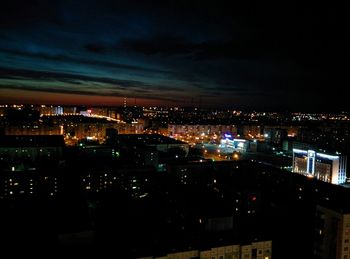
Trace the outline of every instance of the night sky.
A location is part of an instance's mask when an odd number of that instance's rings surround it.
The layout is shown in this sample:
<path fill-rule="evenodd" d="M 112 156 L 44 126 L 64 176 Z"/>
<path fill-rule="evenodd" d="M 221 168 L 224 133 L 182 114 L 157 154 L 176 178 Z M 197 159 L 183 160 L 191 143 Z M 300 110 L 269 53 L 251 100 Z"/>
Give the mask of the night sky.
<path fill-rule="evenodd" d="M 205 107 L 221 107 L 287 110 L 349 110 L 349 95 L 345 93 L 349 85 L 349 10 L 344 1 L 328 1 L 324 4 L 320 1 L 233 1 L 108 1 L 100 0 L 48 1 L 13 0 L 1 1 L 0 16 L 0 103 L 26 103 L 108 105 L 120 105 L 126 96 L 129 103 L 140 105 L 193 105 Z"/>

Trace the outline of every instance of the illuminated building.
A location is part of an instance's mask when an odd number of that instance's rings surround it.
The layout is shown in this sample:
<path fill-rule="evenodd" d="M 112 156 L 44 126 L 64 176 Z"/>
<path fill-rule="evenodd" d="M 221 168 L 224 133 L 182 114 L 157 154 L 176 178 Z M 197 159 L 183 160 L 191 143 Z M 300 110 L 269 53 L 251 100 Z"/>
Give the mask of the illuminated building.
<path fill-rule="evenodd" d="M 237 127 L 234 125 L 200 125 L 196 124 L 196 125 L 187 124 L 181 125 L 173 124 L 169 124 L 168 127 L 168 134 L 171 136 L 186 136 L 201 137 L 197 139 L 199 140 L 204 138 L 202 137 L 209 137 L 213 136 L 215 141 L 215 137 L 221 135 L 225 132 L 230 132 L 230 134 L 237 135 Z"/>
<path fill-rule="evenodd" d="M 91 110 L 91 114 L 102 116 L 108 116 L 109 112 L 109 109 L 105 107 L 92 107 Z"/>
<path fill-rule="evenodd" d="M 73 106 L 65 106 L 63 110 L 64 114 L 77 114 L 77 108 Z"/>
<path fill-rule="evenodd" d="M 7 199 L 35 197 L 56 197 L 58 190 L 58 176 L 60 164 L 63 160 L 63 150 L 65 146 L 62 135 L 44 136 L 0 136 L 0 199 Z"/>
<path fill-rule="evenodd" d="M 36 170 L 31 170 L 18 172 L 11 171 L 7 172 L 3 172 L 0 176 L 0 200 L 5 199 L 5 200 L 35 198 L 35 197 L 46 198 L 53 198 L 57 196 L 59 184 L 58 175 L 57 171 L 51 169 L 51 172 Z"/>
<path fill-rule="evenodd" d="M 146 197 L 151 180 L 149 176 L 154 173 L 154 169 L 150 167 L 124 167 L 117 170 L 113 170 L 100 168 L 95 168 L 87 170 L 82 178 L 81 187 L 82 192 L 86 194 L 103 193 L 111 193 L 121 191 L 125 192 L 130 198 L 137 199 Z"/>
<path fill-rule="evenodd" d="M 340 184 L 345 183 L 346 179 L 346 156 L 340 155 L 331 155 L 315 152 L 317 151 L 311 150 L 293 149 L 293 172 L 308 176 L 309 177 L 314 177 L 325 182 L 336 184 Z"/>
<path fill-rule="evenodd" d="M 55 115 L 55 108 L 57 107 L 52 106 L 40 105 L 42 106 L 38 107 L 38 109 L 41 115 Z"/>
<path fill-rule="evenodd" d="M 248 142 L 244 139 L 233 139 L 225 138 L 220 141 L 220 146 L 227 149 L 231 149 L 233 151 L 237 151 L 244 152 L 247 150 L 247 146 Z"/>
<path fill-rule="evenodd" d="M 63 115 L 63 107 L 59 106 L 55 107 L 54 108 L 54 115 Z"/>
<path fill-rule="evenodd" d="M 117 124 L 117 129 L 120 135 L 121 134 L 139 134 L 143 132 L 144 126 L 142 122 L 141 123 L 137 122 L 134 122 L 130 123 L 121 123 Z"/>
<path fill-rule="evenodd" d="M 155 257 L 151 256 L 147 257 L 141 257 L 137 259 L 150 259 L 157 258 L 161 259 L 184 258 L 194 258 L 209 259 L 216 258 L 220 259 L 227 258 L 234 259 L 247 258 L 268 259 L 272 259 L 272 241 L 259 241 L 246 245 L 230 245 L 217 247 L 213 247 L 207 250 L 199 250 L 181 251 L 172 253 L 168 253 L 167 255 L 159 257 Z"/>
<path fill-rule="evenodd" d="M 256 151 L 257 147 L 257 141 L 255 140 L 252 141 L 244 139 L 233 138 L 231 134 L 225 134 L 223 139 L 220 140 L 220 147 L 224 149 L 225 150 L 223 151 L 228 153 L 236 151 L 241 152 L 252 151 Z"/>
<path fill-rule="evenodd" d="M 121 123 L 111 122 L 95 121 L 93 122 L 82 122 L 66 123 L 64 131 L 66 135 L 70 136 L 74 136 L 78 139 L 93 138 L 98 140 L 101 142 L 106 139 L 106 134 L 107 130 L 115 129 L 118 133 L 123 134 L 137 134 L 143 132 L 143 124 L 139 123 Z"/>

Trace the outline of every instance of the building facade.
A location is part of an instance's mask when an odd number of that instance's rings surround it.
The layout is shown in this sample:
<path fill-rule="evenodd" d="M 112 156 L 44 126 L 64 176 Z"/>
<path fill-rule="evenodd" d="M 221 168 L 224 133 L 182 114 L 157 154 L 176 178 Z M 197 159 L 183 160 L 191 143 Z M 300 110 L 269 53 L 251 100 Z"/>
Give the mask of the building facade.
<path fill-rule="evenodd" d="M 272 259 L 272 241 L 261 241 L 259 242 L 254 242 L 250 244 L 246 245 L 232 245 L 226 246 L 216 247 L 206 250 L 195 250 L 178 252 L 174 253 L 170 253 L 164 256 L 155 257 L 153 256 L 138 258 L 141 259 L 179 259 L 177 258 L 186 259 L 196 258 L 205 259 L 242 259 L 240 258 L 249 259 Z"/>
<path fill-rule="evenodd" d="M 293 172 L 301 174 L 310 177 L 314 177 L 322 181 L 334 184 L 340 184 L 345 183 L 346 179 L 346 164 L 347 160 L 346 156 L 338 154 L 336 155 L 331 155 L 314 151 L 315 150 L 311 150 L 293 149 Z"/>
<path fill-rule="evenodd" d="M 331 258 L 338 259 L 350 259 L 350 213 L 345 213 L 341 211 L 331 209 L 321 206 L 317 206 L 316 213 L 315 235 L 314 242 L 314 258 L 321 259 L 327 259 Z"/>

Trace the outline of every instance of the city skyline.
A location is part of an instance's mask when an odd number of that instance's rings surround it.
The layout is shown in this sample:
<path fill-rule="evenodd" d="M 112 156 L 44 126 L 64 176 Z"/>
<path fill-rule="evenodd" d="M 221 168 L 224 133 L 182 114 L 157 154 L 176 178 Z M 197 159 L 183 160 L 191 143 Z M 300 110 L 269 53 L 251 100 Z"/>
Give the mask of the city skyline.
<path fill-rule="evenodd" d="M 312 110 L 317 111 L 348 110 L 349 106 L 346 101 L 346 86 L 349 81 L 344 64 L 348 57 L 345 21 L 346 13 L 341 3 L 335 2 L 328 5 L 317 3 L 281 3 L 225 2 L 215 3 L 191 1 L 152 1 L 147 3 L 135 1 L 61 1 L 47 3 L 41 0 L 30 2 L 17 0 L 4 3 L 0 13 L 0 103 L 66 104 L 81 105 L 122 105 L 125 96 L 132 104 L 145 105 L 220 107 L 278 110 Z"/>

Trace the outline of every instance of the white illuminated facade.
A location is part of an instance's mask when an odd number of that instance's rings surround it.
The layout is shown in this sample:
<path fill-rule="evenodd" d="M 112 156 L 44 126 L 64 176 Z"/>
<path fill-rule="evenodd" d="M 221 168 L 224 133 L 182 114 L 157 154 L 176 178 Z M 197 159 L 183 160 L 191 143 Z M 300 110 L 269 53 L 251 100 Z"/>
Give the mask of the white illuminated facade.
<path fill-rule="evenodd" d="M 54 114 L 57 115 L 63 115 L 63 107 L 59 106 L 55 107 L 54 108 Z"/>
<path fill-rule="evenodd" d="M 246 139 L 241 139 L 233 138 L 231 134 L 225 134 L 223 139 L 221 139 L 219 147 L 224 149 L 228 151 L 229 152 L 237 151 L 241 152 L 245 152 L 247 149 L 248 145 L 248 141 L 244 140 Z"/>
<path fill-rule="evenodd" d="M 331 155 L 315 152 L 317 151 L 311 150 L 293 149 L 293 172 L 305 175 L 309 177 L 314 177 L 320 180 L 334 184 L 343 184 L 346 180 L 346 156 L 340 155 Z"/>

